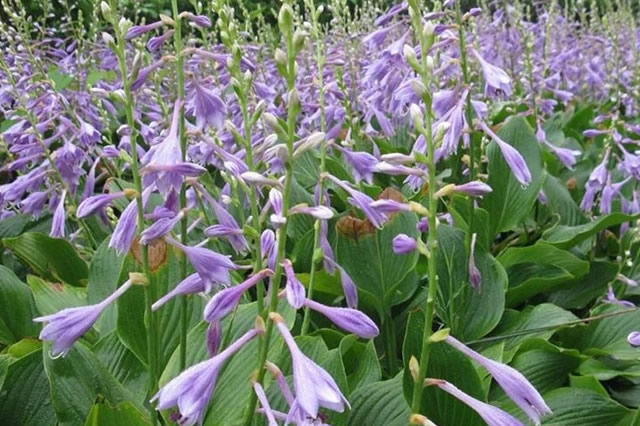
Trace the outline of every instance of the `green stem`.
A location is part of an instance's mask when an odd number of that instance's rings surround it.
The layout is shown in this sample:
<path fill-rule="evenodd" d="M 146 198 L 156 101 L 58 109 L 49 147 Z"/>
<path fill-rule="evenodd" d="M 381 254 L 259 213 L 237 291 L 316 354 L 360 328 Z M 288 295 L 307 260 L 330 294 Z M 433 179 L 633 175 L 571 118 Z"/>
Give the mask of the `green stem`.
<path fill-rule="evenodd" d="M 435 300 L 438 290 L 438 280 L 436 266 L 436 261 L 437 242 L 436 238 L 437 230 L 437 201 L 434 195 L 437 183 L 436 178 L 434 156 L 435 149 L 432 131 L 432 124 L 433 118 L 431 94 L 428 89 L 423 98 L 425 105 L 425 120 L 422 133 L 426 141 L 427 149 L 428 185 L 428 217 L 429 231 L 427 237 L 427 249 L 429 254 L 428 265 L 428 294 L 425 306 L 425 321 L 423 332 L 422 346 L 420 356 L 418 377 L 415 382 L 411 407 L 411 413 L 420 413 L 424 379 L 426 375 L 430 352 L 430 336 L 431 338 L 435 311 Z M 433 38 L 428 39 L 422 30 L 421 11 L 416 0 L 410 0 L 409 4 L 414 13 L 412 24 L 420 42 L 421 52 L 421 73 L 422 82 L 426 88 L 430 87 L 432 74 L 427 60 L 429 48 L 433 42 Z"/>
<path fill-rule="evenodd" d="M 176 54 L 176 68 L 178 91 L 178 98 L 180 102 L 179 134 L 182 162 L 186 162 L 187 146 L 184 110 L 185 91 L 184 90 L 184 58 L 182 54 L 181 19 L 178 12 L 177 0 L 172 0 L 172 13 L 175 24 L 174 39 L 174 46 Z M 188 327 L 187 320 L 187 299 L 183 295 L 180 302 L 180 336 L 179 343 L 180 347 L 179 358 L 179 365 L 181 370 L 185 368 L 186 358 L 186 351 Z M 187 245 L 188 215 L 185 214 L 181 221 L 180 227 L 181 231 L 181 244 Z M 184 279 L 187 275 L 187 267 L 188 265 L 185 253 L 182 252 L 180 256 L 180 279 Z M 183 181 L 181 188 L 179 201 L 181 210 L 185 208 L 187 204 L 186 195 L 186 185 Z"/>
<path fill-rule="evenodd" d="M 130 133 L 131 155 L 132 160 L 131 167 L 135 188 L 137 192 L 136 196 L 137 212 L 137 227 L 138 237 L 144 229 L 145 224 L 142 194 L 143 188 L 139 168 L 137 149 L 137 131 L 133 111 L 133 99 L 126 67 L 125 42 L 116 18 L 117 0 L 110 0 L 113 17 L 112 24 L 116 37 L 115 51 L 118 61 L 125 97 L 125 112 Z M 155 346 L 157 341 L 156 336 L 155 317 L 151 308 L 154 298 L 154 286 L 148 258 L 148 249 L 147 245 L 141 245 L 141 256 L 143 272 L 149 282 L 145 287 L 145 323 L 147 327 L 147 354 L 149 366 L 149 395 L 157 390 L 158 376 L 157 350 Z M 157 413 L 151 404 L 149 408 L 152 424 L 157 424 Z"/>

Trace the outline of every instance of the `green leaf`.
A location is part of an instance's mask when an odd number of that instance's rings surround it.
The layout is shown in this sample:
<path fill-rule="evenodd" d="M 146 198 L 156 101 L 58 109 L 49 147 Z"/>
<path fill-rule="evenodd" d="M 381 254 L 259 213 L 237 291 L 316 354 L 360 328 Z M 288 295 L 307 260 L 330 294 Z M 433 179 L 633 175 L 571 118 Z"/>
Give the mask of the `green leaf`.
<path fill-rule="evenodd" d="M 578 426 L 629 425 L 634 412 L 612 400 L 596 392 L 584 389 L 572 388 L 560 388 L 543 395 L 553 413 L 545 418 L 542 424 L 546 426 Z"/>
<path fill-rule="evenodd" d="M 116 290 L 119 284 L 124 282 L 127 279 L 126 256 L 118 256 L 115 250 L 108 247 L 109 242 L 106 238 L 95 252 L 90 264 L 89 269 L 87 289 L 87 300 L 88 304 L 93 304 L 98 303 L 103 300 Z M 105 309 L 96 323 L 95 327 L 102 333 L 107 333 L 115 329 L 117 317 L 116 314 L 116 304 L 112 304 Z"/>
<path fill-rule="evenodd" d="M 0 221 L 0 239 L 4 238 L 15 237 L 19 236 L 23 231 L 27 225 L 31 222 L 32 218 L 27 215 L 15 215 L 4 219 Z"/>
<path fill-rule="evenodd" d="M 102 401 L 93 405 L 84 424 L 86 426 L 120 426 L 124 425 L 131 426 L 142 426 L 151 424 L 147 417 L 142 414 L 135 406 L 128 402 L 123 402 L 114 406 L 107 401 Z"/>
<path fill-rule="evenodd" d="M 475 262 L 482 275 L 482 286 L 480 292 L 473 289 L 469 283 L 468 276 L 468 259 L 465 244 L 465 236 L 463 232 L 447 225 L 439 225 L 438 230 L 438 249 L 436 258 L 439 287 L 436 303 L 436 311 L 439 316 L 451 330 L 454 335 L 463 340 L 471 340 L 480 338 L 492 330 L 499 322 L 504 309 L 507 278 L 503 268 L 494 258 L 480 247 L 476 247 Z"/>
<path fill-rule="evenodd" d="M 475 367 L 467 357 L 446 343 L 440 342 L 431 345 L 429 360 L 427 368 L 427 377 L 443 379 L 449 381 L 468 394 L 480 400 L 485 400 L 485 391 Z M 424 389 L 421 406 L 430 419 L 437 424 L 446 424 L 472 426 L 484 424 L 481 419 L 472 409 L 445 392 L 434 386 L 430 386 Z M 420 361 L 423 331 L 424 317 L 424 312 L 412 312 L 409 317 L 406 333 L 403 344 L 403 358 L 405 365 L 403 385 L 405 398 L 408 403 L 412 402 L 414 382 L 406 366 L 413 355 Z"/>
<path fill-rule="evenodd" d="M 526 340 L 534 336 L 544 339 L 550 338 L 558 329 L 544 329 L 547 327 L 558 325 L 566 322 L 579 320 L 574 314 L 558 307 L 552 304 L 543 304 L 535 306 L 528 305 L 521 312 L 510 310 L 506 310 L 501 322 L 495 330 L 495 336 L 504 336 L 505 350 L 514 350 Z"/>
<path fill-rule="evenodd" d="M 36 426 L 57 425 L 55 413 L 52 407 L 49 392 L 49 385 L 42 361 L 42 351 L 33 351 L 27 355 L 9 364 L 0 399 L 0 418 L 5 425 Z"/>
<path fill-rule="evenodd" d="M 370 308 L 375 309 L 381 315 L 391 307 L 408 299 L 418 286 L 418 278 L 414 270 L 418 257 L 416 252 L 404 255 L 397 255 L 392 252 L 392 239 L 401 232 L 413 237 L 418 237 L 416 228 L 417 218 L 415 214 L 409 213 L 400 213 L 386 223 L 383 229 L 360 235 L 347 235 L 338 230 L 337 234 L 336 253 L 337 261 L 349 274 L 358 288 L 362 303 Z"/>
<path fill-rule="evenodd" d="M 53 359 L 49 355 L 49 348 L 44 346 L 44 364 L 51 388 L 51 401 L 60 425 L 75 425 L 84 423 L 98 395 L 115 404 L 134 399 L 132 395 L 112 376 L 106 368 L 90 350 L 81 343 L 76 343 L 67 356 Z"/>
<path fill-rule="evenodd" d="M 351 397 L 351 403 L 352 407 L 347 424 L 351 426 L 374 425 L 397 426 L 403 426 L 407 425 L 410 413 L 410 409 L 403 397 L 402 390 L 402 374 L 398 374 L 394 379 L 368 384 L 356 390 Z"/>
<path fill-rule="evenodd" d="M 87 304 L 86 297 L 86 289 L 58 283 L 51 283 L 30 274 L 27 278 L 27 282 L 32 291 L 36 306 L 38 311 L 42 316 L 54 314 L 63 309 L 73 307 L 83 306 Z"/>
<path fill-rule="evenodd" d="M 526 247 L 515 247 L 507 249 L 499 255 L 498 260 L 509 274 L 509 289 L 507 293 L 508 306 L 515 306 L 533 296 L 547 291 L 565 283 L 570 280 L 584 276 L 589 270 L 589 262 L 580 259 L 567 251 L 558 248 L 539 240 L 536 244 Z"/>
<path fill-rule="evenodd" d="M 555 176 L 547 175 L 543 187 L 543 191 L 547 199 L 546 206 L 551 213 L 557 217 L 558 225 L 575 226 L 588 222 L 582 211 L 572 198 L 566 186 Z"/>
<path fill-rule="evenodd" d="M 36 274 L 42 277 L 61 281 L 76 286 L 83 286 L 88 276 L 88 269 L 86 264 L 79 256 L 71 244 L 65 240 L 52 238 L 42 233 L 28 232 L 14 238 L 8 238 L 3 240 L 5 247 L 11 250 L 16 256 L 33 269 Z"/>
<path fill-rule="evenodd" d="M 381 376 L 381 370 L 373 339 L 365 343 L 359 341 L 355 335 L 349 335 L 342 339 L 339 346 L 349 387 L 349 393 L 367 384 L 380 380 Z"/>
<path fill-rule="evenodd" d="M 566 283 L 560 288 L 549 294 L 549 301 L 565 309 L 572 309 L 583 308 L 595 298 L 606 295 L 608 285 L 615 277 L 619 270 L 619 266 L 611 262 L 595 261 L 591 263 L 589 274 Z"/>
<path fill-rule="evenodd" d="M 17 342 L 25 337 L 38 335 L 39 326 L 31 320 L 36 316 L 36 307 L 30 290 L 28 286 L 19 280 L 13 272 L 5 267 L 0 265 L 0 343 L 7 345 Z"/>
<path fill-rule="evenodd" d="M 489 145 L 487 153 L 489 160 L 488 170 L 489 174 L 488 183 L 494 191 L 484 197 L 482 207 L 489 212 L 491 235 L 495 235 L 500 232 L 514 229 L 529 215 L 544 181 L 544 173 L 540 147 L 533 131 L 527 122 L 523 117 L 514 117 L 497 133 L 501 138 L 518 150 L 525 160 L 531 173 L 532 182 L 525 188 L 517 181 L 503 157 L 499 148 L 495 142 Z"/>
<path fill-rule="evenodd" d="M 613 213 L 608 215 L 602 216 L 596 220 L 588 223 L 576 226 L 572 226 L 558 225 L 550 229 L 543 234 L 543 240 L 559 248 L 566 249 L 570 248 L 608 228 L 614 226 L 619 225 L 625 222 L 631 222 L 639 218 L 640 215 L 628 215 L 621 213 Z"/>
<path fill-rule="evenodd" d="M 52 80 L 54 84 L 55 91 L 61 91 L 68 87 L 75 79 L 69 75 L 63 73 L 56 67 L 54 67 L 47 72 L 48 78 Z"/>

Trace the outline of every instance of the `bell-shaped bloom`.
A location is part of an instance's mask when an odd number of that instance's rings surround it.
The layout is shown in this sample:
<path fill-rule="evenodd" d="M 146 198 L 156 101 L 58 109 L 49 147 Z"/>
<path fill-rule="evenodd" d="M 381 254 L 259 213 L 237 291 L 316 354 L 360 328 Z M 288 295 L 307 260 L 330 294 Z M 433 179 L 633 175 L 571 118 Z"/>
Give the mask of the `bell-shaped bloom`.
<path fill-rule="evenodd" d="M 192 366 L 163 386 L 151 400 L 152 403 L 157 401 L 156 410 L 165 410 L 177 405 L 180 416 L 178 423 L 185 426 L 197 424 L 201 424 L 208 405 L 214 391 L 218 376 L 223 366 L 228 359 L 263 330 L 253 329 L 246 333 L 216 356 Z"/>
<path fill-rule="evenodd" d="M 83 218 L 96 213 L 97 212 L 113 202 L 113 201 L 126 195 L 124 191 L 106 194 L 101 194 L 89 197 L 83 200 L 78 206 L 76 213 L 77 218 Z"/>
<path fill-rule="evenodd" d="M 51 227 L 50 236 L 54 238 L 63 238 L 65 234 L 65 228 L 66 218 L 65 205 L 66 191 L 63 191 L 61 195 L 54 213 Z"/>
<path fill-rule="evenodd" d="M 93 305 L 64 309 L 54 314 L 46 316 L 35 318 L 35 322 L 47 322 L 39 336 L 41 340 L 50 341 L 53 343 L 51 351 L 51 356 L 65 356 L 69 351 L 74 343 L 92 327 L 102 313 L 109 305 L 130 288 L 132 283 L 129 279 L 113 293 L 101 302 Z"/>
<path fill-rule="evenodd" d="M 473 233 L 471 240 L 470 251 L 468 263 L 468 269 L 469 281 L 471 285 L 475 290 L 480 291 L 481 286 L 482 282 L 482 276 L 480 271 L 475 263 L 475 247 L 477 234 Z"/>
<path fill-rule="evenodd" d="M 270 229 L 266 229 L 261 235 L 261 252 L 263 260 L 267 260 L 266 265 L 271 269 L 275 269 L 275 264 L 277 256 L 277 240 L 274 232 Z"/>
<path fill-rule="evenodd" d="M 378 228 L 382 228 L 387 219 L 387 216 L 377 211 L 370 206 L 374 200 L 367 195 L 354 189 L 346 182 L 327 174 L 327 176 L 330 180 L 343 189 L 351 196 L 347 198 L 348 202 L 355 207 L 359 208 L 373 225 Z"/>
<path fill-rule="evenodd" d="M 338 145 L 334 145 L 341 151 L 345 160 L 351 167 L 351 171 L 355 181 L 357 183 L 363 180 L 370 184 L 373 184 L 373 176 L 374 168 L 380 161 L 373 155 L 366 152 L 351 151 Z"/>
<path fill-rule="evenodd" d="M 154 51 L 160 49 L 166 40 L 170 39 L 174 35 L 174 30 L 169 30 L 158 36 L 155 36 L 149 39 L 147 43 L 147 49 L 150 51 Z"/>
<path fill-rule="evenodd" d="M 355 284 L 347 272 L 338 264 L 331 258 L 325 257 L 325 262 L 329 263 L 333 270 L 338 269 L 341 279 L 341 283 L 345 297 L 345 300 L 349 308 L 357 308 L 358 302 L 358 293 L 357 288 Z"/>
<path fill-rule="evenodd" d="M 141 234 L 140 243 L 146 245 L 157 239 L 169 234 L 178 222 L 179 222 L 184 218 L 185 214 L 184 209 L 172 217 L 162 217 L 154 222 L 151 226 L 147 227 Z"/>
<path fill-rule="evenodd" d="M 540 425 L 540 418 L 552 412 L 547 405 L 542 397 L 529 381 L 520 372 L 509 366 L 492 360 L 481 355 L 463 344 L 452 336 L 448 336 L 444 341 L 478 363 L 488 370 L 491 375 L 505 392 L 510 399 L 523 410 L 536 425 Z"/>
<path fill-rule="evenodd" d="M 268 422 L 268 426 L 278 426 L 275 417 L 263 388 L 257 381 L 253 381 L 253 388 L 259 402 L 262 407 L 262 411 L 265 415 Z"/>
<path fill-rule="evenodd" d="M 508 98 L 511 94 L 512 89 L 511 84 L 512 83 L 511 79 L 504 70 L 489 63 L 474 49 L 471 49 L 472 54 L 476 57 L 481 66 L 482 73 L 485 80 L 485 95 L 493 97 L 504 95 Z"/>
<path fill-rule="evenodd" d="M 371 202 L 370 207 L 384 214 L 389 214 L 396 213 L 402 211 L 408 212 L 412 211 L 411 207 L 408 203 L 404 203 L 400 202 L 390 199 L 382 199 Z"/>
<path fill-rule="evenodd" d="M 406 254 L 411 252 L 417 249 L 417 241 L 413 238 L 405 234 L 399 234 L 393 239 L 392 244 L 393 252 L 396 254 Z"/>
<path fill-rule="evenodd" d="M 634 347 L 640 347 L 640 332 L 638 331 L 633 331 L 628 335 L 627 340 L 630 345 Z"/>
<path fill-rule="evenodd" d="M 206 289 L 204 281 L 197 272 L 188 276 L 164 296 L 156 301 L 152 306 L 152 310 L 155 311 L 165 304 L 170 300 L 176 296 L 204 292 Z"/>
<path fill-rule="evenodd" d="M 122 213 L 112 235 L 109 243 L 109 247 L 114 248 L 119 255 L 122 255 L 128 252 L 135 237 L 137 228 L 137 199 L 133 199 Z M 143 205 L 146 205 L 148 199 L 151 194 L 153 187 L 149 187 L 143 191 L 142 198 Z"/>
<path fill-rule="evenodd" d="M 203 15 L 195 15 L 191 13 L 187 12 L 183 12 L 181 15 L 198 26 L 202 28 L 208 28 L 212 25 L 211 21 L 207 16 Z"/>
<path fill-rule="evenodd" d="M 289 216 L 297 214 L 306 214 L 311 216 L 319 220 L 327 220 L 331 219 L 334 215 L 333 211 L 329 208 L 324 206 L 308 206 L 307 204 L 301 203 L 289 208 L 287 213 Z"/>
<path fill-rule="evenodd" d="M 492 188 L 488 185 L 480 181 L 473 181 L 463 184 L 454 186 L 453 191 L 458 193 L 462 193 L 474 197 L 483 196 L 488 194 L 492 192 Z"/>
<path fill-rule="evenodd" d="M 145 33 L 161 27 L 164 24 L 163 21 L 158 21 L 153 23 L 144 25 L 137 25 L 130 27 L 125 36 L 125 40 L 130 40 L 134 38 L 138 37 Z"/>
<path fill-rule="evenodd" d="M 341 392 L 333 378 L 323 369 L 312 360 L 302 353 L 282 318 L 279 314 L 272 312 L 269 317 L 274 322 L 288 347 L 292 360 L 293 380 L 297 404 L 310 418 L 317 418 L 320 406 L 339 412 L 344 412 L 345 405 L 349 408 L 349 403 Z"/>
<path fill-rule="evenodd" d="M 531 183 L 532 178 L 528 167 L 522 155 L 514 148 L 506 142 L 504 141 L 487 126 L 484 122 L 480 121 L 480 125 L 487 135 L 489 135 L 498 146 L 501 152 L 503 157 L 517 180 L 523 185 L 527 185 Z"/>
<path fill-rule="evenodd" d="M 200 276 L 205 284 L 206 291 L 209 292 L 213 283 L 230 284 L 230 276 L 229 271 L 238 268 L 231 260 L 229 256 L 223 255 L 203 247 L 191 246 L 186 246 L 171 238 L 167 237 L 164 239 L 170 244 L 182 250 L 195 270 Z"/>
<path fill-rule="evenodd" d="M 224 237 L 238 254 L 248 250 L 248 244 L 242 230 L 233 216 L 219 203 L 201 186 L 198 184 L 194 186 L 211 206 L 218 221 L 218 224 L 209 227 L 205 230 L 205 234 L 209 237 Z"/>
<path fill-rule="evenodd" d="M 285 293 L 287 301 L 294 309 L 300 309 L 304 305 L 306 294 L 305 289 L 301 282 L 297 278 L 293 269 L 293 265 L 289 259 L 285 259 L 282 263 L 286 277 Z"/>
<path fill-rule="evenodd" d="M 194 91 L 188 105 L 193 112 L 196 120 L 196 126 L 203 130 L 212 127 L 222 131 L 227 114 L 227 108 L 225 103 L 216 92 L 202 86 L 198 81 L 194 79 L 193 84 Z"/>
<path fill-rule="evenodd" d="M 363 338 L 368 339 L 374 338 L 379 334 L 379 330 L 375 323 L 366 315 L 357 309 L 337 307 L 332 307 L 324 305 L 307 298 L 304 303 L 305 306 L 324 315 L 335 324 L 342 329 Z"/>
<path fill-rule="evenodd" d="M 444 380 L 436 379 L 425 379 L 425 385 L 434 385 L 453 396 L 457 399 L 464 403 L 477 412 L 482 419 L 486 422 L 488 426 L 524 426 L 524 424 L 514 417 L 502 410 L 498 408 L 474 398 L 462 391 L 452 384 Z"/>
<path fill-rule="evenodd" d="M 145 83 L 151 73 L 162 66 L 166 62 L 161 59 L 145 67 L 141 68 L 138 73 L 134 81 L 132 81 L 130 87 L 133 92 L 141 88 Z"/>
<path fill-rule="evenodd" d="M 269 193 L 269 202 L 272 209 L 274 213 L 270 216 L 270 220 L 274 227 L 278 228 L 279 227 L 286 223 L 286 219 L 283 215 L 283 209 L 282 194 L 277 188 L 272 188 Z"/>
<path fill-rule="evenodd" d="M 263 269 L 240 284 L 227 288 L 215 294 L 207 304 L 204 311 L 204 319 L 211 323 L 222 319 L 235 308 L 245 291 L 252 287 L 265 278 L 274 274 L 270 269 Z"/>
<path fill-rule="evenodd" d="M 607 183 L 603 189 L 602 194 L 600 201 L 600 214 L 610 214 L 612 211 L 612 206 L 614 198 L 619 194 L 621 189 L 631 178 L 630 176 L 620 182 L 613 184 L 611 182 L 611 177 L 609 174 L 608 178 Z"/>

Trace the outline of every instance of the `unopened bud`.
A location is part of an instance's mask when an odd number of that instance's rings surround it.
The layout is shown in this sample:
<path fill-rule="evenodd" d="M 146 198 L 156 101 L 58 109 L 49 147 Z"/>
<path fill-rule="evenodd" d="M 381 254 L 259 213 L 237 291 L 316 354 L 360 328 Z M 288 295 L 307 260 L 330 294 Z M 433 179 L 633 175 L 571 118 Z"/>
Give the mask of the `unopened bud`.
<path fill-rule="evenodd" d="M 109 46 L 107 47 L 112 47 L 115 43 L 113 36 L 106 32 L 103 32 L 102 35 L 102 39 L 105 45 Z"/>
<path fill-rule="evenodd" d="M 417 96 L 421 98 L 426 94 L 427 90 L 424 84 L 418 79 L 412 79 L 411 81 L 410 79 L 410 84 L 414 92 Z"/>
<path fill-rule="evenodd" d="M 269 315 L 269 319 L 274 322 L 284 322 L 284 320 L 282 316 L 279 313 L 275 312 L 270 312 Z"/>
<path fill-rule="evenodd" d="M 293 39 L 294 51 L 296 55 L 303 49 L 305 42 L 306 37 L 306 33 L 300 30 L 296 30 L 294 34 Z"/>
<path fill-rule="evenodd" d="M 438 330 L 429 337 L 429 341 L 434 343 L 443 341 L 448 337 L 450 333 L 450 329 L 448 328 Z"/>
<path fill-rule="evenodd" d="M 289 4 L 285 3 L 282 6 L 279 12 L 278 19 L 278 24 L 280 31 L 284 34 L 288 34 L 292 32 L 293 26 L 293 10 Z"/>
<path fill-rule="evenodd" d="M 257 316 L 255 321 L 254 328 L 261 333 L 264 333 L 266 328 L 265 325 L 265 323 L 262 317 L 261 316 Z"/>
<path fill-rule="evenodd" d="M 417 104 L 411 104 L 409 111 L 410 112 L 410 116 L 415 127 L 420 130 L 423 129 L 424 117 L 424 116 L 421 109 L 420 108 Z"/>
<path fill-rule="evenodd" d="M 455 190 L 455 184 L 447 184 L 436 192 L 433 197 L 437 199 L 439 198 L 453 194 Z"/>
<path fill-rule="evenodd" d="M 412 414 L 409 419 L 409 423 L 412 425 L 431 426 L 436 426 L 436 425 L 423 415 L 419 414 Z"/>
<path fill-rule="evenodd" d="M 133 273 L 129 273 L 129 279 L 133 285 L 140 285 L 144 286 L 148 285 L 148 280 L 146 276 L 142 273 L 132 272 Z"/>
<path fill-rule="evenodd" d="M 415 50 L 409 45 L 405 44 L 403 48 L 403 53 L 404 57 L 408 64 L 412 67 L 414 71 L 419 72 L 420 72 L 420 66 L 417 60 L 417 56 Z"/>
<path fill-rule="evenodd" d="M 175 21 L 170 17 L 166 15 L 162 14 L 160 14 L 159 17 L 162 22 L 166 25 L 173 26 L 175 26 Z"/>
<path fill-rule="evenodd" d="M 287 62 L 287 56 L 285 52 L 281 49 L 277 48 L 275 52 L 275 60 L 277 65 L 279 65 L 286 66 Z"/>
<path fill-rule="evenodd" d="M 409 370 L 410 372 L 414 382 L 417 382 L 419 379 L 419 364 L 417 359 L 415 356 L 411 356 L 409 363 Z"/>
<path fill-rule="evenodd" d="M 132 25 L 131 21 L 130 21 L 124 17 L 120 19 L 118 25 L 120 30 L 122 34 L 126 34 Z"/>
<path fill-rule="evenodd" d="M 100 5 L 101 10 L 102 14 L 105 19 L 105 20 L 110 21 L 111 19 L 111 9 L 109 5 L 104 1 L 102 1 Z"/>

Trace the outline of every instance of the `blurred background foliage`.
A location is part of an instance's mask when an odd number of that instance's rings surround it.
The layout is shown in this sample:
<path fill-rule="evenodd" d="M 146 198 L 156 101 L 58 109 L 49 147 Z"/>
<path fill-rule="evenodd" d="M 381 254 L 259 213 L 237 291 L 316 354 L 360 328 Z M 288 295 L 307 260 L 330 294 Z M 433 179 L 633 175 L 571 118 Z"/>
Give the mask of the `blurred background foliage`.
<path fill-rule="evenodd" d="M 70 14 L 75 20 L 80 9 L 85 21 L 92 18 L 95 3 L 101 0 L 22 0 L 21 2 L 31 17 L 36 18 L 42 15 L 45 5 L 51 4 L 55 15 L 51 20 Z M 148 21 L 156 18 L 160 14 L 171 15 L 171 0 L 119 0 L 126 17 L 135 22 L 139 22 L 144 18 Z M 281 0 L 230 0 L 240 9 L 244 9 L 249 13 L 244 15 L 252 18 L 258 15 L 262 15 L 266 22 L 275 22 L 275 15 L 281 4 Z M 561 7 L 571 7 L 578 2 L 584 4 L 588 9 L 593 0 L 559 0 Z M 595 0 L 598 8 L 601 13 L 614 6 L 615 2 L 611 0 Z M 179 10 L 193 10 L 197 0 L 179 0 Z M 464 10 L 478 5 L 478 0 L 461 0 Z M 374 2 L 388 8 L 401 0 L 382 0 Z M 505 6 L 509 4 L 512 0 L 487 0 L 486 3 Z M 354 8 L 362 4 L 363 0 L 348 0 L 349 5 Z M 520 0 L 527 3 L 537 4 L 552 0 Z M 328 2 L 326 0 L 316 0 L 317 5 Z M 205 10 L 207 10 L 206 0 L 202 1 Z M 297 0 L 298 4 L 302 5 L 302 0 Z M 640 6 L 640 2 L 636 2 L 636 6 Z"/>

